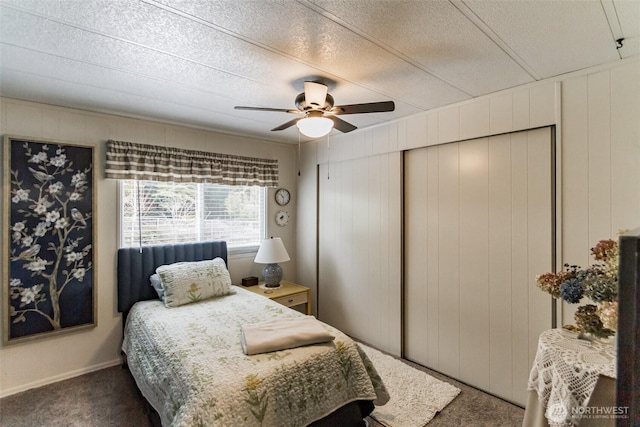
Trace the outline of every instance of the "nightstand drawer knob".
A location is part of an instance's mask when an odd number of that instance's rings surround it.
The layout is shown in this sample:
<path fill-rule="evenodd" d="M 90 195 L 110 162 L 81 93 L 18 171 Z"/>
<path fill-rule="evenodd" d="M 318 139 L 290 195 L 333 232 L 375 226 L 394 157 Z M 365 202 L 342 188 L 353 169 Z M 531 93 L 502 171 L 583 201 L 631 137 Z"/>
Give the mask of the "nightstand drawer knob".
<path fill-rule="evenodd" d="M 301 292 L 294 295 L 289 295 L 278 298 L 274 298 L 274 301 L 289 307 L 296 306 L 296 305 L 308 303 L 307 294 L 306 292 Z"/>

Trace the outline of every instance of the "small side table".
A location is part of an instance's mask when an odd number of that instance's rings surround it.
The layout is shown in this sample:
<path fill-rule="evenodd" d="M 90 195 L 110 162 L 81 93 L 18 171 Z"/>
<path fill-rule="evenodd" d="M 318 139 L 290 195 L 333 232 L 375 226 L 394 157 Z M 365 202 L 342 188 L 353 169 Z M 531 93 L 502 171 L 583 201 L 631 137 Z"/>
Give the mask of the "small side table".
<path fill-rule="evenodd" d="M 592 414 L 587 413 L 593 405 L 606 406 L 610 409 L 615 406 L 615 399 L 611 402 L 603 402 L 598 398 L 604 394 L 611 395 L 607 390 L 601 390 L 603 385 L 609 388 L 615 383 L 616 371 L 616 348 L 612 341 L 596 340 L 590 341 L 577 338 L 577 334 L 560 328 L 544 331 L 540 336 L 536 356 L 530 375 L 528 385 L 529 395 L 523 425 L 524 427 L 537 426 L 567 427 L 578 424 L 580 420 L 587 421 Z M 606 420 L 598 420 L 601 426 L 606 422 L 616 421 L 614 416 Z M 601 384 L 599 392 L 596 384 Z"/>
<path fill-rule="evenodd" d="M 257 285 L 246 288 L 247 290 L 266 297 L 288 307 L 293 307 L 304 304 L 306 305 L 306 309 L 305 313 L 310 316 L 311 312 L 311 298 L 310 289 L 301 285 L 289 281 L 281 280 L 279 288 L 273 289 L 265 289 L 261 286 L 262 282 Z"/>

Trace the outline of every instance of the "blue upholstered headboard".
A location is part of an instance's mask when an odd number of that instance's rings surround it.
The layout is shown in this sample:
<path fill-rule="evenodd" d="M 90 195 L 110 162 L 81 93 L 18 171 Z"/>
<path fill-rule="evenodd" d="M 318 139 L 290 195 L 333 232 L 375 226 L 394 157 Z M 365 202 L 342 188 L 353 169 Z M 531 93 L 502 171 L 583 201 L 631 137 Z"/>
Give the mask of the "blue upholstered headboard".
<path fill-rule="evenodd" d="M 149 278 L 155 271 L 158 266 L 177 262 L 192 261 L 198 261 L 220 257 L 227 263 L 227 246 L 225 241 L 211 241 L 194 243 L 165 245 L 143 246 L 140 253 L 140 247 L 122 248 L 118 250 L 118 311 L 126 314 L 136 302 L 146 300 L 157 299 L 157 293 L 150 285 Z"/>

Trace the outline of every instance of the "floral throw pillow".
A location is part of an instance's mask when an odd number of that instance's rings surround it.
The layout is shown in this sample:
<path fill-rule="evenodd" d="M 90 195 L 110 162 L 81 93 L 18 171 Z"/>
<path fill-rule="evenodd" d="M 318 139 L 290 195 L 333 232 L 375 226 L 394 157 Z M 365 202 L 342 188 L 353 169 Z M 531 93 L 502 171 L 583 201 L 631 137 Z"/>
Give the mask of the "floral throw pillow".
<path fill-rule="evenodd" d="M 232 290 L 230 277 L 223 258 L 215 258 L 215 259 L 196 262 L 184 262 L 161 266 L 155 269 L 161 280 L 165 293 L 164 303 L 168 307 L 174 307 L 208 299 L 214 297 L 236 293 Z"/>

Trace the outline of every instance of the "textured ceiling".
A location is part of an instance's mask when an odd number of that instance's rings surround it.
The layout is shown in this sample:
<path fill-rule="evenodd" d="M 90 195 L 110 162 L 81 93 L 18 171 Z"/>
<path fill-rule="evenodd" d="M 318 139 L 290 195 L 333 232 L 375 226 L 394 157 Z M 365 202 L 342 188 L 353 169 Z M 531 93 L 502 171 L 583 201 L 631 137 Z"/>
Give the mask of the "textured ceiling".
<path fill-rule="evenodd" d="M 298 142 L 297 127 L 274 133 L 269 130 L 295 117 L 291 114 L 233 110 L 235 105 L 283 108 L 295 108 L 294 100 L 306 80 L 325 81 L 337 105 L 392 100 L 397 104 L 395 112 L 340 116 L 361 128 L 496 91 L 640 54 L 640 0 L 446 0 L 290 0 L 284 1 L 250 0 L 0 0 L 0 96 L 173 122 L 276 141 Z M 626 38 L 621 49 L 615 47 L 618 38 Z"/>

